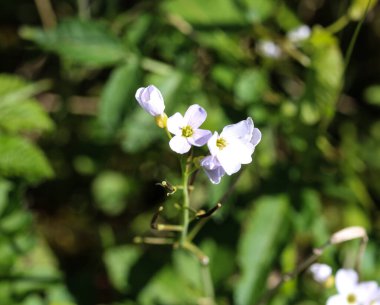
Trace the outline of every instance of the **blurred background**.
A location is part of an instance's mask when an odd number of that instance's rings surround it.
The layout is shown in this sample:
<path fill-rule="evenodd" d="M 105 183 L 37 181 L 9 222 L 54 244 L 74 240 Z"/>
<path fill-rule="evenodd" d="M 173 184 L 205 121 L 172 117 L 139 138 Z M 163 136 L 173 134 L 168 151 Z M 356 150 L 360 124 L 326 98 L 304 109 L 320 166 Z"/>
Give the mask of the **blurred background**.
<path fill-rule="evenodd" d="M 364 226 L 370 239 L 361 263 L 361 279 L 380 281 L 380 231 L 379 210 L 380 186 L 380 5 L 366 0 L 206 0 L 123 1 L 119 0 L 18 0 L 1 2 L 0 8 L 0 304 L 50 305 L 139 304 L 203 304 L 198 263 L 193 257 L 165 246 L 134 245 L 134 236 L 156 236 L 148 224 L 159 205 L 165 204 L 164 222 L 177 223 L 178 212 L 174 206 L 180 195 L 168 196 L 156 183 L 166 179 L 175 185 L 181 180 L 177 156 L 170 151 L 165 133 L 154 125 L 154 119 L 139 108 L 133 96 L 138 88 L 152 83 L 160 89 L 165 99 L 167 115 L 182 111 L 195 102 L 209 112 L 204 128 L 219 131 L 225 126 L 251 116 L 263 135 L 252 164 L 245 166 L 233 192 L 195 240 L 209 257 L 217 304 L 255 305 L 282 273 L 292 271 L 312 253 L 312 249 L 325 243 L 333 232 L 348 226 Z M 266 304 L 323 304 L 336 290 L 316 284 L 307 273 L 303 273 L 266 300 Z M 207 209 L 215 205 L 233 182 L 235 177 L 224 177 L 220 185 L 212 185 L 200 171 L 192 198 L 193 207 Z M 319 259 L 336 269 L 343 267 L 353 268 L 358 254 L 359 240 L 331 247 Z"/>

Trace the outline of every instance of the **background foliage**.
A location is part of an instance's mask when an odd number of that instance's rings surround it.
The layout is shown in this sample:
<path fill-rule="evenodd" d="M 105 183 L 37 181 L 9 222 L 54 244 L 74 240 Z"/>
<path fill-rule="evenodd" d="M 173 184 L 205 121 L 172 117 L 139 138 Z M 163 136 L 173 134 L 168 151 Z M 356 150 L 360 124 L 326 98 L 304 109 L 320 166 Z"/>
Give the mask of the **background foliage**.
<path fill-rule="evenodd" d="M 205 129 L 221 130 L 223 126 L 252 116 L 263 137 L 255 152 L 254 164 L 245 168 L 234 192 L 197 238 L 197 243 L 210 257 L 217 304 L 256 304 L 264 292 L 274 284 L 281 273 L 291 271 L 334 232 L 346 226 L 361 225 L 368 231 L 370 241 L 362 263 L 362 278 L 380 281 L 380 224 L 379 220 L 380 138 L 379 108 L 380 102 L 380 8 L 373 0 L 356 41 L 352 39 L 368 5 L 366 0 L 334 1 L 217 0 L 107 1 L 67 0 L 50 2 L 18 0 L 1 3 L 0 15 L 0 203 L 0 301 L 5 304 L 120 304 L 202 304 L 198 265 L 194 258 L 169 248 L 133 245 L 133 237 L 150 235 L 149 224 L 152 214 L 165 201 L 167 221 L 176 219 L 175 198 L 167 199 L 162 189 L 154 184 L 164 178 L 174 183 L 180 181 L 176 156 L 169 151 L 165 135 L 137 105 L 133 96 L 138 87 L 154 84 L 162 91 L 169 114 L 186 109 L 191 103 L 198 103 L 209 111 Z M 281 288 L 267 304 L 322 304 L 333 291 L 317 285 L 305 273 Z M 211 185 L 203 174 L 198 174 L 200 182 L 192 196 L 195 209 L 214 206 L 234 179 L 225 177 L 219 186 Z M 353 266 L 359 244 L 350 242 L 328 250 L 320 259 L 336 268 Z M 311 37 L 301 41 L 292 41 L 287 33 L 303 24 L 311 26 Z M 281 56 L 269 57 L 259 46 L 266 41 L 273 41 L 281 51 Z M 348 62 L 352 40 L 354 45 L 352 56 Z"/>

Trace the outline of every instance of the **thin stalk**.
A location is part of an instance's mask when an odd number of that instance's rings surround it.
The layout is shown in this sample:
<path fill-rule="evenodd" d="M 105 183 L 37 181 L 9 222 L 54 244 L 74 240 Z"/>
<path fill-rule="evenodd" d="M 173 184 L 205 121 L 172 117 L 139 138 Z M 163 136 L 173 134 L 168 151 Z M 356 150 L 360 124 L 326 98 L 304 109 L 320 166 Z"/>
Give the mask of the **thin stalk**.
<path fill-rule="evenodd" d="M 180 243 L 183 247 L 187 239 L 188 230 L 189 222 L 189 207 L 190 209 L 189 199 L 188 178 L 189 178 L 188 171 L 188 165 L 186 165 L 184 170 L 183 173 L 183 190 L 182 188 L 183 194 L 182 217 L 182 225 L 181 223 L 182 229 L 180 241 Z"/>
<path fill-rule="evenodd" d="M 55 14 L 50 0 L 35 0 L 35 4 L 42 23 L 45 30 L 51 28 L 55 27 L 57 23 L 56 15 Z"/>
<path fill-rule="evenodd" d="M 210 299 L 212 304 L 214 304 L 214 300 L 215 296 L 213 284 L 210 271 L 209 265 L 202 265 L 201 263 L 201 275 L 204 291 L 205 296 Z"/>
<path fill-rule="evenodd" d="M 334 34 L 340 31 L 345 27 L 347 26 L 350 21 L 350 18 L 347 16 L 349 15 L 344 15 L 341 17 L 332 24 L 327 27 L 326 30 L 330 32 L 332 34 Z"/>

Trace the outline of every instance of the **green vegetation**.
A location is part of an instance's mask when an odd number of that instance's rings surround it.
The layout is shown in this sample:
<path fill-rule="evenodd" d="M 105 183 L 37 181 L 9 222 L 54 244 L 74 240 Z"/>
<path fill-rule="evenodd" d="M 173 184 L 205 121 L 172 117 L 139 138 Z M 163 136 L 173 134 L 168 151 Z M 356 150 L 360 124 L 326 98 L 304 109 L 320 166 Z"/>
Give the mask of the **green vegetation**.
<path fill-rule="evenodd" d="M 165 180 L 175 185 L 181 185 L 181 171 L 176 154 L 169 149 L 167 136 L 137 104 L 134 94 L 139 87 L 154 84 L 164 96 L 167 113 L 183 112 L 193 103 L 199 104 L 207 110 L 209 116 L 202 127 L 213 131 L 251 116 L 262 133 L 262 140 L 255 150 L 253 164 L 245 166 L 232 192 L 194 239 L 209 259 L 216 304 L 254 305 L 267 296 L 266 305 L 322 305 L 335 290 L 315 283 L 307 272 L 302 272 L 271 294 L 267 294 L 285 273 L 293 271 L 313 253 L 313 249 L 324 245 L 334 232 L 350 226 L 362 226 L 370 239 L 360 265 L 360 279 L 380 281 L 380 212 L 380 110 L 379 5 L 373 0 L 322 1 L 228 0 L 180 0 L 144 1 L 91 0 L 33 1 L 4 1 L 0 13 L 0 189 L 0 303 L 28 305 L 154 305 L 214 304 L 204 297 L 203 274 L 196 259 L 183 250 L 170 247 L 134 244 L 135 237 L 168 237 L 151 229 L 150 221 L 161 205 L 165 208 L 159 219 L 171 224 L 178 224 L 180 192 L 169 195 L 157 183 Z M 192 208 L 208 210 L 216 205 L 239 175 L 225 176 L 220 184 L 212 185 L 201 170 L 191 197 Z M 360 241 L 354 240 L 327 248 L 318 260 L 337 268 L 355 268 Z M 293 36 L 289 33 L 306 23 L 311 33 Z"/>

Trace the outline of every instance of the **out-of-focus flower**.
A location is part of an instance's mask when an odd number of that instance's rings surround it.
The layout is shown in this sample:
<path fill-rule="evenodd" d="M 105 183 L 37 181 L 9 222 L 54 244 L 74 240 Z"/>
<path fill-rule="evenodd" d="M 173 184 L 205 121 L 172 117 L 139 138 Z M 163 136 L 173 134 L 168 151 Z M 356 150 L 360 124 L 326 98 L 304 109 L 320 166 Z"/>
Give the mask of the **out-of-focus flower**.
<path fill-rule="evenodd" d="M 149 85 L 148 87 L 143 87 L 139 88 L 136 92 L 135 97 L 138 102 L 143 109 L 153 116 L 157 116 L 163 114 L 165 109 L 164 100 L 160 91 L 153 85 Z"/>
<path fill-rule="evenodd" d="M 377 283 L 373 281 L 359 283 L 358 279 L 358 275 L 355 270 L 347 269 L 340 269 L 336 274 L 335 281 L 336 287 L 338 294 L 330 297 L 327 301 L 327 305 L 372 305 L 376 300 L 377 295 L 379 288 Z"/>
<path fill-rule="evenodd" d="M 281 57 L 282 55 L 282 51 L 280 47 L 275 43 L 273 41 L 267 40 L 262 40 L 257 43 L 256 48 L 257 52 L 266 57 L 277 59 Z"/>
<path fill-rule="evenodd" d="M 210 155 L 206 157 L 202 160 L 201 164 L 212 183 L 218 184 L 223 176 L 226 174 L 231 175 L 240 170 L 242 164 L 247 164 L 252 162 L 252 155 L 255 149 L 255 146 L 261 141 L 261 133 L 259 129 L 255 128 L 252 120 L 250 117 L 238 123 L 226 126 L 223 130 L 220 135 L 216 131 L 208 141 L 207 145 L 210 151 Z"/>
<path fill-rule="evenodd" d="M 309 267 L 309 271 L 310 271 L 313 277 L 313 279 L 319 283 L 323 284 L 331 277 L 332 273 L 332 269 L 329 265 L 317 263 L 314 264 L 313 264 Z"/>
<path fill-rule="evenodd" d="M 174 134 L 174 137 L 170 140 L 169 144 L 171 149 L 179 154 L 183 154 L 189 151 L 192 145 L 200 147 L 206 144 L 212 134 L 210 130 L 199 129 L 199 128 L 205 120 L 207 116 L 206 111 L 199 105 L 195 104 L 190 106 L 183 117 L 179 112 L 168 118 L 167 123 L 167 127 L 170 133 Z"/>
<path fill-rule="evenodd" d="M 310 37 L 311 33 L 311 28 L 306 25 L 302 25 L 288 32 L 287 36 L 289 40 L 295 43 L 300 42 L 306 40 Z"/>

